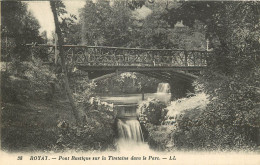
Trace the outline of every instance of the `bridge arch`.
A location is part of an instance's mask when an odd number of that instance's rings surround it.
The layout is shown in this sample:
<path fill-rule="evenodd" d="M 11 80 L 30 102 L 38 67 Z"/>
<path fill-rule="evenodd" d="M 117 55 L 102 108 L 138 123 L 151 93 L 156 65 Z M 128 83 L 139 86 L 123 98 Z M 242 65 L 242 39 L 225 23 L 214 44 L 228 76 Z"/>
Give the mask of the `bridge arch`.
<path fill-rule="evenodd" d="M 143 75 L 161 80 L 170 84 L 172 96 L 173 99 L 176 99 L 184 97 L 188 94 L 186 93 L 194 92 L 194 89 L 192 85 L 193 81 L 197 79 L 199 77 L 195 75 L 190 73 L 179 71 L 139 71 L 135 73 L 139 73 Z M 127 71 L 118 71 L 118 70 L 113 72 L 109 71 L 104 71 L 94 72 L 96 71 L 89 72 L 89 77 L 91 81 L 98 81 L 112 77 L 116 76 Z"/>

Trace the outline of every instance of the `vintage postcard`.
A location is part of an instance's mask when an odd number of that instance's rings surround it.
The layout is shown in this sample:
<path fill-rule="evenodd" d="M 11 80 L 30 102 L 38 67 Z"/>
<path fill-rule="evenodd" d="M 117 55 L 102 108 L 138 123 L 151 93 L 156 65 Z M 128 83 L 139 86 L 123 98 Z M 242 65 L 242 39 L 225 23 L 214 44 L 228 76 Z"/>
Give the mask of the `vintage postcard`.
<path fill-rule="evenodd" d="M 0 165 L 86 164 L 128 164 L 225 165 L 260 165 L 260 9 L 260 1 L 190 1 L 168 0 L 134 0 L 20 1 L 5 1 L 1 2 L 1 58 L 0 63 L 1 75 L 1 142 Z"/>

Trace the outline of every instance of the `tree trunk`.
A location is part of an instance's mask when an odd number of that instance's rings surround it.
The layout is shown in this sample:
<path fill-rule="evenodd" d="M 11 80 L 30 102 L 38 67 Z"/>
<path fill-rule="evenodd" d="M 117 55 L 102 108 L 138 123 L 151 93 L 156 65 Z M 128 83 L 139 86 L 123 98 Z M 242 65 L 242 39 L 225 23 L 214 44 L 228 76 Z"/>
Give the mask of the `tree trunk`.
<path fill-rule="evenodd" d="M 76 105 L 72 96 L 72 93 L 69 86 L 68 76 L 68 72 L 66 67 L 65 64 L 64 51 L 62 46 L 63 44 L 63 39 L 62 34 L 58 20 L 58 18 L 55 1 L 50 1 L 50 4 L 51 8 L 54 18 L 55 27 L 55 31 L 57 35 L 58 40 L 58 44 L 59 54 L 61 59 L 62 71 L 64 75 L 64 83 L 66 94 L 69 100 L 70 104 L 71 105 L 73 114 L 76 120 L 76 124 L 79 125 L 80 125 L 81 122 L 80 121 L 79 111 L 77 109 Z"/>

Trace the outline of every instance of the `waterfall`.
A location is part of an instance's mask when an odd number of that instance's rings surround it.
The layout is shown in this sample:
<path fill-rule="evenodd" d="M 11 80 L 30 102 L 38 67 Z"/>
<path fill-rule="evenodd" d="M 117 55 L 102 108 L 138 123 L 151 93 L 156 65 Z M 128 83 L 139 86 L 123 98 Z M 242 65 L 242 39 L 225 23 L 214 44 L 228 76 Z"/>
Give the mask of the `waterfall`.
<path fill-rule="evenodd" d="M 125 119 L 121 118 L 123 119 L 118 119 L 117 125 L 118 129 L 118 133 L 119 137 L 117 144 L 118 150 L 123 153 L 136 153 L 143 154 L 144 151 L 150 151 L 149 146 L 148 144 L 144 142 L 143 134 L 142 133 L 141 126 L 138 120 L 136 119 Z"/>
<path fill-rule="evenodd" d="M 118 119 L 118 120 L 117 124 L 119 137 L 121 140 L 128 141 L 143 142 L 143 136 L 140 124 L 138 120 L 134 119 L 125 119 L 127 120 L 122 119 Z"/>
<path fill-rule="evenodd" d="M 157 93 L 170 93 L 170 87 L 169 83 L 159 83 L 157 89 Z"/>
<path fill-rule="evenodd" d="M 136 106 L 135 106 L 131 108 L 129 107 L 120 107 L 120 109 L 118 109 L 117 118 L 117 129 L 119 138 L 117 142 L 117 147 L 118 151 L 125 153 L 129 153 L 129 151 L 132 155 L 132 152 L 143 154 L 143 151 L 150 151 L 149 146 L 148 144 L 144 142 L 144 139 L 140 123 L 137 119 Z"/>

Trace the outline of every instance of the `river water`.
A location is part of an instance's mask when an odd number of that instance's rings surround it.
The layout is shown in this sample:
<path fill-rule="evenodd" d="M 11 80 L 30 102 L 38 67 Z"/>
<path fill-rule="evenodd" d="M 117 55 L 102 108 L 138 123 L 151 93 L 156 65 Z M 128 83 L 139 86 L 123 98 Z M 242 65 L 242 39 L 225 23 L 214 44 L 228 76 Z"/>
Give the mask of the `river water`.
<path fill-rule="evenodd" d="M 122 105 L 137 104 L 141 103 L 143 101 L 142 98 L 142 94 L 124 94 L 122 95 L 113 95 L 100 97 L 101 100 L 109 103 L 113 103 L 115 105 Z M 144 100 L 148 100 L 150 97 L 150 99 L 154 98 L 166 103 L 170 101 L 171 97 L 171 94 L 169 93 L 145 93 L 144 96 Z"/>

